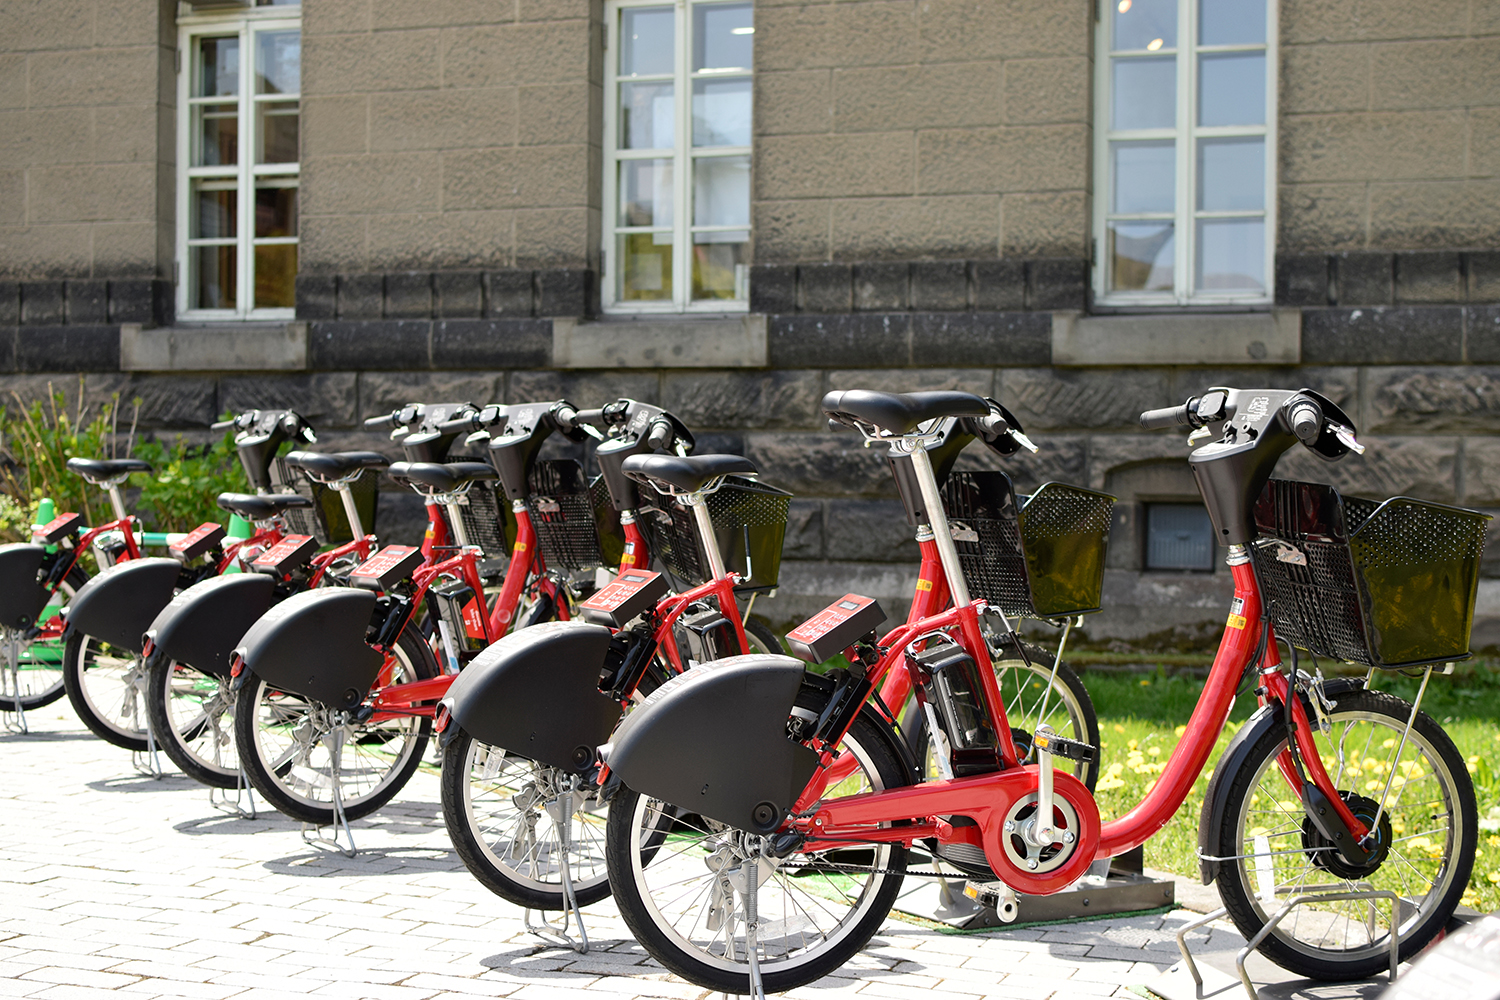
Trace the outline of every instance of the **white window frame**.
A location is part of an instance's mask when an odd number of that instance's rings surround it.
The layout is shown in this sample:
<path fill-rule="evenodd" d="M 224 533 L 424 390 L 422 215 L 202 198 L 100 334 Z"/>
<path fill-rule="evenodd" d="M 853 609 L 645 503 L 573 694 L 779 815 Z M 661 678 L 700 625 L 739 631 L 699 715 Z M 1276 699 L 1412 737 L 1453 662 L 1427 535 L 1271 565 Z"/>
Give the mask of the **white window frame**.
<path fill-rule="evenodd" d="M 1094 301 L 1103 306 L 1271 305 L 1273 301 L 1277 216 L 1277 104 L 1279 0 L 1265 0 L 1267 19 L 1265 44 L 1198 45 L 1198 0 L 1178 0 L 1178 43 L 1175 49 L 1162 48 L 1150 55 L 1175 55 L 1177 100 L 1175 128 L 1168 129 L 1112 131 L 1110 22 L 1115 0 L 1099 0 L 1095 45 L 1095 142 L 1093 208 L 1094 244 Z M 1196 211 L 1194 197 L 1198 185 L 1196 147 L 1198 138 L 1263 136 L 1265 144 L 1264 237 L 1264 292 L 1194 291 L 1197 219 L 1245 217 L 1255 213 Z M 1174 292 L 1110 290 L 1109 221 L 1114 179 L 1109 158 L 1111 140 L 1171 140 L 1175 141 L 1176 197 L 1174 216 Z M 1261 51 L 1265 53 L 1265 124 L 1254 126 L 1198 126 L 1197 56 L 1224 52 Z"/>
<path fill-rule="evenodd" d="M 302 31 L 301 7 L 288 4 L 179 16 L 177 68 L 177 162 L 176 315 L 181 320 L 196 321 L 292 320 L 296 308 L 255 308 L 254 303 L 253 259 L 255 245 L 287 244 L 300 245 L 300 235 L 291 237 L 259 238 L 255 236 L 255 185 L 258 178 L 292 177 L 300 188 L 300 154 L 296 163 L 255 164 L 256 132 L 255 103 L 262 101 L 298 101 L 300 115 L 300 85 L 296 94 L 257 95 L 254 90 L 255 34 L 292 29 Z M 201 178 L 233 179 L 237 184 L 236 257 L 237 307 L 233 309 L 190 308 L 193 281 L 190 242 L 192 180 Z M 192 97 L 197 39 L 208 36 L 224 37 L 237 34 L 240 40 L 239 119 L 239 162 L 234 166 L 192 166 L 192 112 L 194 103 L 228 103 L 213 99 L 202 100 Z"/>
<path fill-rule="evenodd" d="M 692 234 L 705 231 L 750 232 L 753 247 L 753 226 L 696 226 L 692 225 L 693 163 L 694 158 L 751 156 L 753 209 L 753 146 L 716 146 L 697 151 L 692 145 L 692 82 L 717 76 L 712 73 L 691 72 L 691 8 L 717 2 L 744 2 L 731 0 L 606 0 L 604 11 L 605 39 L 605 112 L 601 257 L 603 264 L 600 286 L 602 310 L 615 313 L 702 313 L 719 314 L 748 312 L 748 259 L 734 299 L 692 300 Z M 620 82 L 647 82 L 657 77 L 619 77 L 618 32 L 621 10 L 637 7 L 661 7 L 670 5 L 675 7 L 674 92 L 673 203 L 673 298 L 669 301 L 621 301 L 617 298 L 619 274 L 618 231 L 633 228 L 619 225 L 618 186 L 619 162 L 628 159 L 659 159 L 662 150 L 626 150 L 618 148 L 619 86 Z M 754 91 L 754 70 L 751 66 L 752 103 Z"/>

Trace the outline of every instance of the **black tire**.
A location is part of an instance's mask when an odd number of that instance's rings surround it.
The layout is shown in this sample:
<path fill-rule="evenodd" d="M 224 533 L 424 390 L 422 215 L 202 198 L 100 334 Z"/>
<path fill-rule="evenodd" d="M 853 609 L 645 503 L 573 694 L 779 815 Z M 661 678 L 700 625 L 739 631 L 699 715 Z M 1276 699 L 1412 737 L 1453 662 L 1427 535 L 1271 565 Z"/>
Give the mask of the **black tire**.
<path fill-rule="evenodd" d="M 331 730 L 328 706 L 270 688 L 253 675 L 237 693 L 234 722 L 236 747 L 251 784 L 278 811 L 302 822 L 325 826 L 334 823 L 330 756 L 321 736 Z M 341 756 L 341 786 L 346 819 L 356 820 L 382 807 L 405 785 L 420 763 L 432 726 L 429 718 L 408 715 L 376 724 L 354 724 Z M 433 678 L 439 673 L 436 659 L 413 626 L 402 631 L 395 648 L 399 665 L 395 679 L 398 683 Z M 353 771 L 342 759 L 351 756 L 365 766 Z M 301 732 L 304 737 L 294 740 L 287 736 Z"/>
<path fill-rule="evenodd" d="M 750 653 L 755 654 L 760 653 L 785 654 L 784 646 L 778 636 L 765 624 L 756 620 L 745 620 L 744 625 Z"/>
<path fill-rule="evenodd" d="M 560 852 L 560 830 L 545 805 L 558 799 L 558 780 L 564 776 L 558 770 L 488 745 L 461 731 L 448 745 L 443 756 L 441 791 L 444 820 L 456 852 L 474 877 L 493 892 L 516 905 L 539 910 L 562 910 L 564 906 L 560 873 L 553 865 Z M 577 904 L 588 905 L 609 897 L 610 890 L 605 862 L 603 812 L 589 787 L 576 793 L 569 829 L 572 840 L 570 867 Z"/>
<path fill-rule="evenodd" d="M 53 703 L 64 696 L 66 690 L 64 662 L 65 643 L 59 639 L 36 639 L 22 644 L 18 661 L 20 694 L 11 691 L 12 680 L 6 662 L 0 657 L 0 712 L 16 712 L 18 701 L 21 710 L 33 710 Z M 74 595 L 90 578 L 82 568 L 75 565 L 68 573 L 38 617 L 38 622 L 44 622 L 69 603 Z"/>
<path fill-rule="evenodd" d="M 1322 756 L 1339 791 L 1364 798 L 1354 811 L 1373 812 L 1389 775 L 1396 773 L 1384 812 L 1390 854 L 1371 872 L 1328 870 L 1340 863 L 1328 852 L 1306 850 L 1320 843 L 1275 762 L 1287 742 L 1282 726 L 1271 727 L 1257 740 L 1243 766 L 1231 779 L 1227 810 L 1212 852 L 1222 858 L 1250 855 L 1221 863 L 1217 883 L 1222 900 L 1240 932 L 1251 939 L 1300 885 L 1335 883 L 1352 890 L 1357 882 L 1395 891 L 1403 901 L 1398 933 L 1401 959 L 1411 959 L 1445 927 L 1469 881 L 1477 842 L 1478 818 L 1473 786 L 1462 757 L 1436 721 L 1419 712 L 1399 759 L 1395 759 L 1412 706 L 1386 693 L 1357 690 L 1336 695 L 1330 735 L 1313 729 Z M 1389 903 L 1377 902 L 1373 933 L 1369 925 L 1370 903 L 1352 901 L 1301 908 L 1286 916 L 1258 949 L 1276 964 L 1305 977 L 1323 980 L 1349 980 L 1373 976 L 1389 968 Z"/>
<path fill-rule="evenodd" d="M 669 970 L 706 989 L 741 994 L 750 993 L 748 964 L 724 958 L 720 932 L 708 929 L 700 916 L 717 912 L 731 935 L 743 921 L 732 915 L 726 922 L 710 901 L 714 881 L 739 855 L 729 853 L 718 872 L 705 863 L 715 851 L 730 851 L 741 832 L 681 815 L 659 849 L 663 815 L 662 804 L 623 788 L 612 801 L 607 828 L 609 876 L 622 917 L 645 949 Z M 839 969 L 868 942 L 887 915 L 901 886 L 907 851 L 897 844 L 864 851 L 841 849 L 830 863 L 871 869 L 852 893 L 842 881 L 853 877 L 817 866 L 818 854 L 792 854 L 788 866 L 773 872 L 760 887 L 760 913 L 778 916 L 763 922 L 761 973 L 766 992 L 782 992 L 810 983 Z M 872 787 L 884 789 L 909 784 L 911 779 L 894 746 L 894 736 L 866 710 L 856 720 L 843 745 L 860 759 L 864 772 L 838 787 L 839 796 Z M 806 943 L 815 920 L 824 917 L 831 923 L 811 946 L 794 954 L 793 949 Z M 776 926 L 792 927 L 793 938 L 770 939 Z M 684 909 L 679 920 L 659 907 L 652 886 L 665 906 Z M 797 896 L 817 902 L 812 911 L 795 903 Z M 780 919 L 789 901 L 798 919 Z M 694 879 L 706 880 L 701 892 L 687 883 Z M 735 945 L 743 955 L 743 934 Z M 832 911 L 848 909 L 840 919 Z"/>
<path fill-rule="evenodd" d="M 185 664 L 159 657 L 148 666 L 145 686 L 147 715 L 156 744 L 184 774 L 209 787 L 228 789 L 237 788 L 239 769 L 233 734 L 234 698 L 229 679 L 205 674 Z"/>
<path fill-rule="evenodd" d="M 80 720 L 98 737 L 116 746 L 135 752 L 147 751 L 147 713 L 144 694 L 145 668 L 142 656 L 71 629 L 63 649 L 64 684 L 68 698 Z"/>

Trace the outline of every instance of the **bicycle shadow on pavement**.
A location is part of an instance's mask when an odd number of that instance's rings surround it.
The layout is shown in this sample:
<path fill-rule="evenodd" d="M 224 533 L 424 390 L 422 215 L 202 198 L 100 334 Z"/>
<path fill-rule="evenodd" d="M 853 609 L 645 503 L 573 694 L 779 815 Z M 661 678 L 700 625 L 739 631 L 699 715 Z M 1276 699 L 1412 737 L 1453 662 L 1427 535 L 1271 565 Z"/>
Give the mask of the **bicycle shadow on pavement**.
<path fill-rule="evenodd" d="M 410 874 L 414 871 L 463 871 L 463 865 L 453 850 L 435 847 L 399 846 L 359 847 L 353 859 L 336 850 L 317 846 L 309 846 L 302 852 L 263 862 L 261 867 L 273 873 L 303 877 L 362 877 L 395 874 Z M 359 828 L 355 827 L 355 843 L 359 844 Z"/>

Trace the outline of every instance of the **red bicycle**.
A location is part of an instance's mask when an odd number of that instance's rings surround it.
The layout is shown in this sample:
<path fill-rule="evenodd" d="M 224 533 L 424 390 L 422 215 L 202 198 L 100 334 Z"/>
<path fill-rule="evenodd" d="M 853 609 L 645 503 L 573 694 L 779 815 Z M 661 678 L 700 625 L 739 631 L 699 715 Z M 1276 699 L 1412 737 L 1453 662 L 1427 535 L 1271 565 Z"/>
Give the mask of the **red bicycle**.
<path fill-rule="evenodd" d="M 1357 447 L 1352 423 L 1332 402 L 1310 391 L 1224 389 L 1142 417 L 1146 426 L 1190 425 L 1220 432 L 1188 458 L 1234 575 L 1235 595 L 1218 655 L 1185 732 L 1144 801 L 1115 821 L 1103 824 L 1089 789 L 1054 761 L 1091 757 L 1095 748 L 1039 729 L 1032 737 L 1038 763 L 1024 764 L 991 670 L 980 618 L 987 604 L 973 601 L 925 449 L 934 418 L 985 413 L 981 400 L 961 394 L 834 393 L 823 402 L 831 417 L 909 453 L 955 607 L 899 628 L 878 643 L 855 609 L 829 623 L 827 638 L 848 648 L 850 696 L 831 701 L 827 684 L 787 657 L 739 657 L 701 666 L 663 685 L 617 731 L 608 765 L 626 784 L 611 805 L 607 843 L 611 881 L 623 917 L 649 952 L 671 970 L 707 988 L 743 993 L 790 989 L 836 970 L 867 941 L 893 904 L 914 841 L 968 845 L 982 853 L 1003 913 L 1013 893 L 1048 894 L 1070 885 L 1095 861 L 1138 847 L 1173 819 L 1209 758 L 1242 681 L 1254 684 L 1261 707 L 1238 732 L 1211 780 L 1200 826 L 1200 855 L 1236 923 L 1271 959 L 1305 976 L 1355 979 L 1388 965 L 1394 932 L 1400 956 L 1411 956 L 1443 928 L 1468 880 L 1477 832 L 1476 802 L 1463 760 L 1438 725 L 1415 706 L 1368 688 L 1378 666 L 1421 669 L 1466 656 L 1486 515 L 1403 498 L 1364 506 L 1325 487 L 1271 482 L 1275 460 L 1298 442 L 1330 461 Z M 889 724 L 864 696 L 898 670 L 933 708 L 933 753 L 947 755 L 954 776 L 915 782 Z M 1367 681 L 1329 680 L 1281 659 L 1276 633 L 1310 652 L 1369 664 Z M 667 804 L 697 811 L 704 821 L 656 846 Z M 1382 901 L 1394 905 L 1390 931 L 1374 915 Z M 836 783 L 835 765 L 847 756 L 859 767 Z"/>

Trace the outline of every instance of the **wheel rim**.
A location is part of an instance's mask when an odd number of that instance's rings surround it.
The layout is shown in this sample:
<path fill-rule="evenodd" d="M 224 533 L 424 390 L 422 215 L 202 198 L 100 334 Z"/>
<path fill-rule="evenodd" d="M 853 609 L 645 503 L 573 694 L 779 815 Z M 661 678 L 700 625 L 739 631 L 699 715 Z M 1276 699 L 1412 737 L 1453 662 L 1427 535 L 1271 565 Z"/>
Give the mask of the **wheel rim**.
<path fill-rule="evenodd" d="M 487 863 L 511 882 L 539 891 L 556 893 L 561 887 L 561 851 L 558 797 L 559 771 L 524 758 L 508 755 L 504 750 L 472 739 L 465 757 L 464 809 L 467 825 Z M 585 806 L 597 806 L 597 801 L 576 790 L 569 827 L 571 842 L 569 855 L 571 878 L 575 891 L 607 881 L 604 818 Z"/>
<path fill-rule="evenodd" d="M 172 662 L 164 673 L 165 697 L 169 730 L 163 737 L 173 740 L 181 751 L 202 767 L 228 775 L 238 773 L 238 761 L 232 733 L 233 695 L 229 681 L 205 674 L 185 664 Z"/>
<path fill-rule="evenodd" d="M 145 738 L 146 726 L 142 686 L 144 671 L 141 657 L 90 637 L 85 637 L 79 653 L 83 662 L 79 677 L 81 691 L 88 708 L 99 721 L 120 734 L 135 738 Z"/>
<path fill-rule="evenodd" d="M 18 641 L 19 653 L 17 665 L 16 690 L 12 690 L 12 679 L 3 649 L 0 649 L 0 698 L 14 700 L 18 698 L 24 703 L 36 701 L 60 691 L 64 683 L 64 657 L 65 645 L 61 638 L 44 640 L 39 639 L 29 643 Z M 37 617 L 37 623 L 44 623 L 60 612 L 72 599 L 75 590 L 70 583 L 63 582 L 50 597 L 46 606 Z"/>
<path fill-rule="evenodd" d="M 635 841 L 651 848 L 631 850 L 631 877 L 652 921 L 682 951 L 717 969 L 746 975 L 742 897 L 737 891 L 727 904 L 718 875 L 735 876 L 743 853 L 742 834 L 710 821 L 681 822 L 662 839 L 659 830 L 665 813 L 661 802 L 638 795 L 631 821 Z M 841 943 L 874 905 L 887 874 L 846 875 L 813 868 L 777 867 L 760 883 L 758 892 L 760 968 L 767 976 L 812 961 Z M 829 798 L 885 788 L 865 749 L 850 736 L 843 744 L 859 761 L 862 771 L 829 790 Z M 841 856 L 836 863 L 849 867 L 889 868 L 893 852 L 891 845 L 881 845 L 870 850 L 829 852 Z M 819 856 L 796 854 L 789 860 L 808 865 Z"/>
<path fill-rule="evenodd" d="M 1276 766 L 1277 752 L 1264 758 L 1248 788 L 1248 804 L 1241 807 L 1235 834 L 1236 855 L 1245 855 L 1234 862 L 1240 886 L 1262 925 L 1293 896 L 1317 888 L 1392 890 L 1401 899 L 1398 935 L 1404 937 L 1443 902 L 1457 872 L 1454 863 L 1465 833 L 1453 774 L 1435 748 L 1413 727 L 1397 760 L 1405 723 L 1380 713 L 1357 711 L 1331 714 L 1332 734 L 1314 733 L 1323 761 L 1337 789 L 1354 791 L 1379 801 L 1387 777 L 1396 771 L 1386 806 L 1394 836 L 1389 855 L 1379 869 L 1359 881 L 1342 879 L 1315 865 L 1303 848 L 1303 808 Z M 1298 907 L 1271 932 L 1284 945 L 1308 956 L 1352 961 L 1383 956 L 1389 948 L 1389 912 L 1384 902 L 1342 901 Z"/>
<path fill-rule="evenodd" d="M 405 767 L 417 750 L 423 718 L 415 716 L 399 717 L 373 724 L 341 723 L 344 714 L 300 696 L 273 690 L 260 680 L 255 691 L 255 752 L 264 770 L 289 797 L 303 805 L 321 809 L 332 808 L 334 800 L 333 751 L 328 737 L 338 725 L 345 731 L 339 757 L 339 790 L 346 811 L 379 794 Z M 415 671 L 398 649 L 391 683 L 404 683 L 416 679 Z"/>

